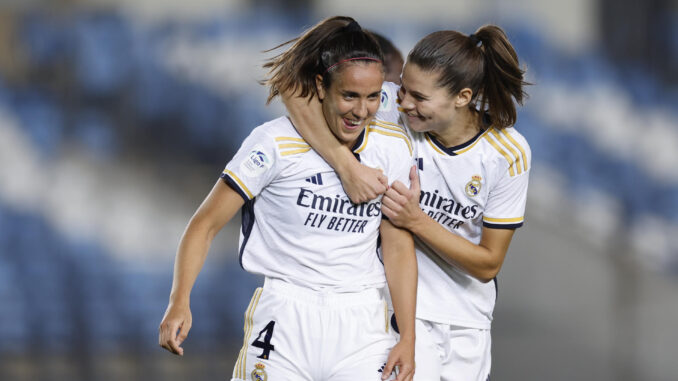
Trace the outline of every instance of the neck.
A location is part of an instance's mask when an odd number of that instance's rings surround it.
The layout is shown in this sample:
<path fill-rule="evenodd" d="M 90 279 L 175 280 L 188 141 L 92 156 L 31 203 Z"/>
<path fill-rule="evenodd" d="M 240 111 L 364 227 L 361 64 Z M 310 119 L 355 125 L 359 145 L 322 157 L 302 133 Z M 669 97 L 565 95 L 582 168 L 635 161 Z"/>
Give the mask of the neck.
<path fill-rule="evenodd" d="M 470 108 L 465 108 L 460 111 L 458 117 L 447 126 L 440 131 L 432 131 L 431 133 L 446 147 L 453 147 L 464 143 L 468 141 L 480 132 L 482 128 L 482 123 L 480 117 L 480 113 Z"/>

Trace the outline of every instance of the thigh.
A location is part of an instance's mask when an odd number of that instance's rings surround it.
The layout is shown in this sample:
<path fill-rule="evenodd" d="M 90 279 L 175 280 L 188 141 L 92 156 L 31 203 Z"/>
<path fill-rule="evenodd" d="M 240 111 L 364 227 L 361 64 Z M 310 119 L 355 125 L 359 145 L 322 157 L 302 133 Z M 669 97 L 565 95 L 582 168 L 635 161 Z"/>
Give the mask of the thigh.
<path fill-rule="evenodd" d="M 485 381 L 489 378 L 491 365 L 491 337 L 490 330 L 457 327 L 451 326 L 448 332 L 448 339 L 446 345 L 446 354 L 443 366 L 441 380 L 446 381 Z"/>
<path fill-rule="evenodd" d="M 396 343 L 396 339 L 389 331 L 387 316 L 384 301 L 363 306 L 354 307 L 337 315 L 338 322 L 336 331 L 337 349 L 331 352 L 332 354 L 323 360 L 332 365 L 325 379 L 329 381 L 354 381 L 359 380 L 372 381 L 381 381 L 384 367 L 390 351 Z M 396 379 L 393 375 L 390 379 Z"/>
<path fill-rule="evenodd" d="M 281 297 L 264 289 L 258 288 L 255 292 L 245 314 L 243 347 L 240 352 L 233 371 L 232 381 L 296 380 L 309 381 L 313 379 L 308 371 L 307 344 L 301 339 L 302 333 L 298 331 L 298 327 L 303 324 L 306 316 L 298 311 L 298 307 Z"/>

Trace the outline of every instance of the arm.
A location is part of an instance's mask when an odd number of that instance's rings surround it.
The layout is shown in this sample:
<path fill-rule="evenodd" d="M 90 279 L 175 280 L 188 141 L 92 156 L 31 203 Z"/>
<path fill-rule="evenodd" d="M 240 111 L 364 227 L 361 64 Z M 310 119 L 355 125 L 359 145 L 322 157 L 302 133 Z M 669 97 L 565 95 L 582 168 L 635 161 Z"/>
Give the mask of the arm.
<path fill-rule="evenodd" d="M 364 202 L 375 198 L 385 192 L 388 182 L 380 170 L 368 167 L 359 163 L 349 149 L 340 143 L 328 128 L 317 96 L 310 99 L 284 94 L 282 99 L 289 113 L 294 126 L 302 136 L 336 171 L 349 198 L 356 203 Z M 317 126 L 320 122 L 320 128 L 312 126 Z"/>
<path fill-rule="evenodd" d="M 399 182 L 395 182 L 385 195 L 382 201 L 382 211 L 389 219 L 395 225 L 409 230 L 435 251 L 444 260 L 461 268 L 480 281 L 487 282 L 493 279 L 498 273 L 502 265 L 515 229 L 498 229 L 483 227 L 481 242 L 477 245 L 449 231 L 422 211 L 419 205 L 420 186 L 415 166 L 410 171 L 411 186 L 409 189 Z"/>
<path fill-rule="evenodd" d="M 416 306 L 417 274 L 417 264 L 412 236 L 406 230 L 395 227 L 389 221 L 384 219 L 381 223 L 380 229 L 384 267 L 394 310 L 400 331 L 400 340 L 390 353 L 382 377 L 388 377 L 395 365 L 399 365 L 398 381 L 411 380 L 414 373 L 415 312 Z"/>
<path fill-rule="evenodd" d="M 192 324 L 192 318 L 190 310 L 190 292 L 203 265 L 213 238 L 243 205 L 244 201 L 240 195 L 219 179 L 211 191 L 191 219 L 182 236 L 177 252 L 175 261 L 173 281 L 169 304 L 159 328 L 159 345 L 174 354 L 183 355 L 183 350 L 180 346 L 187 336 Z"/>

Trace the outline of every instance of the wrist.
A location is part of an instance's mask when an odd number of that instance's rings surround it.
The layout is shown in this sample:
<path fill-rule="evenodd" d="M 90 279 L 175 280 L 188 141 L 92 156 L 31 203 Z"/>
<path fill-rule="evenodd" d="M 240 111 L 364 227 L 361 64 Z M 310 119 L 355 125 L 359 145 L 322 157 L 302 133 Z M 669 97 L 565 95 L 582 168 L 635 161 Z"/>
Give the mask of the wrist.
<path fill-rule="evenodd" d="M 421 231 L 425 230 L 425 226 L 428 221 L 429 216 L 420 209 L 419 208 L 414 217 L 407 220 L 407 225 L 405 228 L 415 235 L 419 235 Z"/>
<path fill-rule="evenodd" d="M 176 306 L 182 305 L 186 305 L 186 306 L 190 305 L 190 296 L 188 295 L 183 295 L 179 294 L 171 293 L 169 303 L 172 305 L 178 305 Z"/>

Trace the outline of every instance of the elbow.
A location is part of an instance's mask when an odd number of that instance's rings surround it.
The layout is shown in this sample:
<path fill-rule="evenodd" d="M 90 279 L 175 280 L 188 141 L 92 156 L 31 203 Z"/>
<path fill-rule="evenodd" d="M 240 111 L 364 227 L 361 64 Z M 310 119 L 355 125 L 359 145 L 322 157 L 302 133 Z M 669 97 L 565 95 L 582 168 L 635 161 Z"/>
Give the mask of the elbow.
<path fill-rule="evenodd" d="M 498 274 L 501 267 L 500 265 L 491 265 L 486 268 L 479 271 L 475 274 L 473 274 L 476 279 L 483 283 L 487 283 L 494 280 Z"/>

